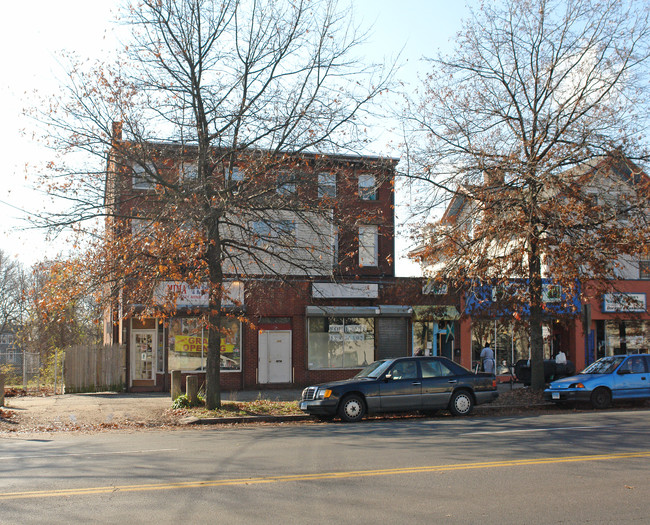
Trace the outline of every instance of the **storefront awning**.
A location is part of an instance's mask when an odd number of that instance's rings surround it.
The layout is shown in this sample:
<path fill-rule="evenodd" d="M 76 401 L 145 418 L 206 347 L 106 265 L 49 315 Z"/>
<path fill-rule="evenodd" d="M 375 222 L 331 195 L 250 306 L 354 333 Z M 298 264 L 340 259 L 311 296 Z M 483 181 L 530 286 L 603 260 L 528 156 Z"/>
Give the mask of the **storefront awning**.
<path fill-rule="evenodd" d="M 457 308 L 451 305 L 422 305 L 418 306 L 414 306 L 413 309 L 415 318 L 419 320 L 457 320 L 460 318 L 460 314 Z"/>
<path fill-rule="evenodd" d="M 394 305 L 382 305 L 374 307 L 338 306 L 306 306 L 306 316 L 322 316 L 345 317 L 377 317 L 381 316 L 402 317 L 410 317 L 414 311 L 410 306 Z"/>

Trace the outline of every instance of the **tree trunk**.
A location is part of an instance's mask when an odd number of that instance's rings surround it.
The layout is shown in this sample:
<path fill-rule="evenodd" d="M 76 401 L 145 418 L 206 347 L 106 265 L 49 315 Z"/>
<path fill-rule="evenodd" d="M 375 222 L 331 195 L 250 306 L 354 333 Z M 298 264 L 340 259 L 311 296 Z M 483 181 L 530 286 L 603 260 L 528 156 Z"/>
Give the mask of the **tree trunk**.
<path fill-rule="evenodd" d="M 221 324 L 221 309 L 223 289 L 223 273 L 221 265 L 219 222 L 216 216 L 208 228 L 209 246 L 207 250 L 207 258 L 210 282 L 209 299 L 209 331 L 208 352 L 206 366 L 206 409 L 213 410 L 221 407 L 220 368 Z"/>
<path fill-rule="evenodd" d="M 529 271 L 530 327 L 531 363 L 531 389 L 535 391 L 543 390 L 545 386 L 543 355 L 543 334 L 542 330 L 543 318 L 541 260 L 538 249 L 538 244 L 537 239 L 531 239 L 531 249 L 529 255 Z"/>

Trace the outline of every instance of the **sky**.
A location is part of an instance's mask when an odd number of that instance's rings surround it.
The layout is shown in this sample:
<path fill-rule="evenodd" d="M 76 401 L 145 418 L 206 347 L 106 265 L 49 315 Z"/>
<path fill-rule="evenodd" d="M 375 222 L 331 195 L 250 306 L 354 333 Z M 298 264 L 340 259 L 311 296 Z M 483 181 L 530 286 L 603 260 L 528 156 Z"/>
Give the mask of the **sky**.
<path fill-rule="evenodd" d="M 0 87 L 0 249 L 29 266 L 47 257 L 55 257 L 67 249 L 64 238 L 48 239 L 44 232 L 30 229 L 27 218 L 48 202 L 47 195 L 36 187 L 35 175 L 38 164 L 52 158 L 52 152 L 33 139 L 30 131 L 35 124 L 22 112 L 38 104 L 42 97 L 56 97 L 63 71 L 57 53 L 61 51 L 74 52 L 80 56 L 101 59 L 117 46 L 122 28 L 114 23 L 118 10 L 119 0 L 33 0 L 20 2 L 4 2 L 0 29 L 0 69 L 3 73 Z M 392 60 L 401 52 L 399 78 L 404 80 L 408 88 L 415 88 L 429 66 L 421 61 L 423 56 L 434 56 L 437 51 L 451 49 L 455 33 L 459 30 L 462 17 L 468 15 L 464 2 L 440 0 L 352 0 L 355 14 L 366 26 L 372 25 L 370 36 L 363 48 L 364 55 L 369 61 Z M 417 275 L 417 267 L 401 258 L 397 260 L 396 271 L 398 275 Z M 398 218 L 406 213 L 408 198 L 398 194 L 395 199 Z M 397 249 L 401 256 L 408 250 L 404 237 L 398 234 Z M 374 151 L 378 155 L 394 153 L 387 151 Z"/>

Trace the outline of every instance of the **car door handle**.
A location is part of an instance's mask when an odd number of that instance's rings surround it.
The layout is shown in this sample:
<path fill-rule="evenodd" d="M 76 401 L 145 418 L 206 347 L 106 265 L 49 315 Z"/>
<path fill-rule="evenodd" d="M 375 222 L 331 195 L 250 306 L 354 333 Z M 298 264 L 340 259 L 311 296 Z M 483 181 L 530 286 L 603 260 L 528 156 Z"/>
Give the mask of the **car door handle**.
<path fill-rule="evenodd" d="M 421 382 L 413 382 L 412 385 L 421 385 Z"/>
<path fill-rule="evenodd" d="M 453 384 L 457 383 L 459 381 L 455 380 L 449 380 L 448 383 Z"/>

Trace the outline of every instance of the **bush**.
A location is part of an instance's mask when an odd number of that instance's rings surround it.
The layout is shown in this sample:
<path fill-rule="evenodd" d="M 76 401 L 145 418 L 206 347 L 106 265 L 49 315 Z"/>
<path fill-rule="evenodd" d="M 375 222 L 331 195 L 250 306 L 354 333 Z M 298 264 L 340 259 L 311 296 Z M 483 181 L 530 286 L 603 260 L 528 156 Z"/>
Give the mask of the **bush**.
<path fill-rule="evenodd" d="M 177 409 L 190 408 L 194 406 L 199 406 L 204 404 L 204 399 L 199 398 L 195 404 L 191 403 L 189 398 L 186 393 L 176 398 L 172 403 L 172 409 Z"/>

